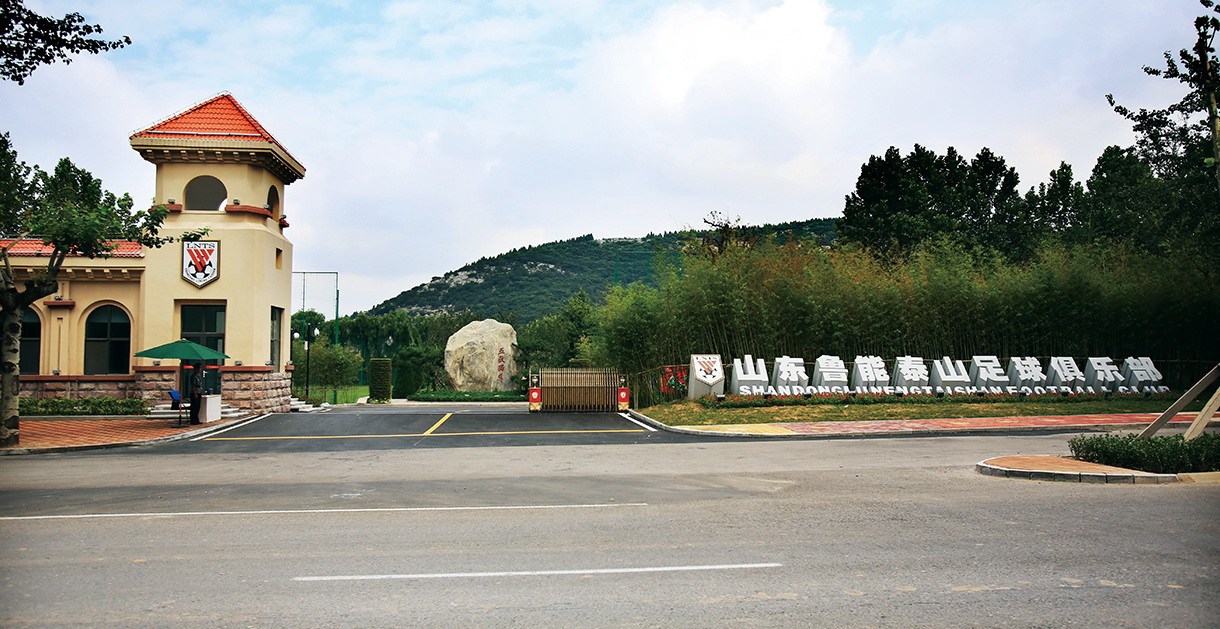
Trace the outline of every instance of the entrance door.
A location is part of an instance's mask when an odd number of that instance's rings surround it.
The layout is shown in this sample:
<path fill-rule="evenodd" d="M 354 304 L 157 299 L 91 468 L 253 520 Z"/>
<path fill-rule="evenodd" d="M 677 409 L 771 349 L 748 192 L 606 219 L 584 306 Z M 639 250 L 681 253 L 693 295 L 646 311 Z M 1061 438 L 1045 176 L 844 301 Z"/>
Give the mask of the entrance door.
<path fill-rule="evenodd" d="M 194 342 L 223 353 L 225 342 L 226 306 L 222 305 L 183 305 L 181 312 L 181 338 Z M 214 368 L 206 368 L 205 373 L 205 393 L 220 393 L 220 371 Z M 183 364 L 183 394 L 185 398 L 190 395 L 190 364 Z M 223 360 L 203 361 L 207 367 L 216 367 L 223 364 Z"/>

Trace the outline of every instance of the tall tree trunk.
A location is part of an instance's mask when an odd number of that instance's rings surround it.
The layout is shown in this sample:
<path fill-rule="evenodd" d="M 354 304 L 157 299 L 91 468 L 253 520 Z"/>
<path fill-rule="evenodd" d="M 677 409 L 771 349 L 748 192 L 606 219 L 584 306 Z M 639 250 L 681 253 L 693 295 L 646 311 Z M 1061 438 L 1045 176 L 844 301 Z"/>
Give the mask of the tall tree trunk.
<path fill-rule="evenodd" d="M 1220 194 L 1220 113 L 1218 110 L 1217 95 L 1215 91 L 1209 94 L 1208 110 L 1213 152 L 1213 165 L 1217 182 L 1217 190 Z"/>
<path fill-rule="evenodd" d="M 23 311 L 37 300 L 55 293 L 58 287 L 53 274 L 58 271 L 57 267 L 51 269 L 49 278 L 25 281 L 23 290 L 18 290 L 11 269 L 5 256 L 0 256 L 5 258 L 0 266 L 0 279 L 3 283 L 0 293 L 0 447 L 17 445 L 19 441 L 20 343 Z"/>
<path fill-rule="evenodd" d="M 0 310 L 0 387 L 0 446 L 12 446 L 19 444 L 19 362 L 22 308 Z"/>

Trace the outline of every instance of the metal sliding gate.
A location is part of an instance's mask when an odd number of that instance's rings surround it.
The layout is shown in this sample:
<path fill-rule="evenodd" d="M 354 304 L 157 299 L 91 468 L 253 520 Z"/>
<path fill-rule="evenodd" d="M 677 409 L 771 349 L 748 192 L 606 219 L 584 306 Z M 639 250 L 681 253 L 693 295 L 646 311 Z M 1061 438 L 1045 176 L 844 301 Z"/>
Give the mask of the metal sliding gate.
<path fill-rule="evenodd" d="M 530 375 L 530 410 L 542 411 L 613 412 L 619 410 L 622 382 L 618 373 L 612 369 L 573 368 L 569 369 L 542 369 L 539 373 Z"/>

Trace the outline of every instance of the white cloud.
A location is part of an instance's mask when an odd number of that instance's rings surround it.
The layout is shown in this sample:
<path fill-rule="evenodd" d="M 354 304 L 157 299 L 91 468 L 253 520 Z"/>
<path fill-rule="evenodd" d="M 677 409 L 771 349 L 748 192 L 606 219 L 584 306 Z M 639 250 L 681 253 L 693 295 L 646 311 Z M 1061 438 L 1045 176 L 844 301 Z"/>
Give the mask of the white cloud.
<path fill-rule="evenodd" d="M 1162 105 L 1177 97 L 1172 85 L 1142 75 L 1140 66 L 1157 63 L 1163 50 L 1188 44 L 1196 6 L 1127 0 L 964 2 L 944 0 L 878 0 L 869 4 L 816 0 L 712 0 L 676 2 L 586 0 L 245 3 L 232 0 L 134 2 L 56 1 L 38 5 L 47 13 L 82 12 L 112 35 L 130 34 L 136 43 L 127 49 L 38 70 L 26 86 L 0 85 L 0 112 L 22 158 L 49 166 L 64 154 L 137 200 L 151 196 L 153 169 L 126 146 L 127 135 L 222 90 L 229 91 L 308 167 L 308 175 L 285 193 L 297 270 L 340 271 L 344 312 L 366 308 L 457 266 L 516 247 L 580 235 L 630 236 L 694 226 L 712 209 L 759 223 L 838 215 L 864 160 L 894 144 L 906 152 L 916 142 L 942 152 L 950 144 L 969 156 L 986 145 L 1008 160 L 1032 187 L 1063 159 L 1083 178 L 1106 144 L 1132 142 L 1128 124 L 1105 106 L 1107 91 L 1135 106 Z"/>

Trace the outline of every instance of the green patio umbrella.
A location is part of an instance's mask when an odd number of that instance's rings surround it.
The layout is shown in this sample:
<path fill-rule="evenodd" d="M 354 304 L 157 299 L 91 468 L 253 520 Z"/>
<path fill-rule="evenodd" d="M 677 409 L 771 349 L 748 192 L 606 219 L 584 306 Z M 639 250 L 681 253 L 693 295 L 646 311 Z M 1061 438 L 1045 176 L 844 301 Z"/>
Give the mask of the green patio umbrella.
<path fill-rule="evenodd" d="M 227 355 L 197 343 L 183 339 L 138 352 L 134 356 L 158 359 L 175 359 L 197 361 L 202 360 L 227 359 Z"/>
<path fill-rule="evenodd" d="M 134 356 L 158 359 L 178 359 L 184 361 L 196 361 L 228 358 L 227 355 L 197 343 L 184 339 L 179 340 L 138 352 Z M 182 424 L 182 413 L 181 406 L 179 406 L 178 424 Z"/>

